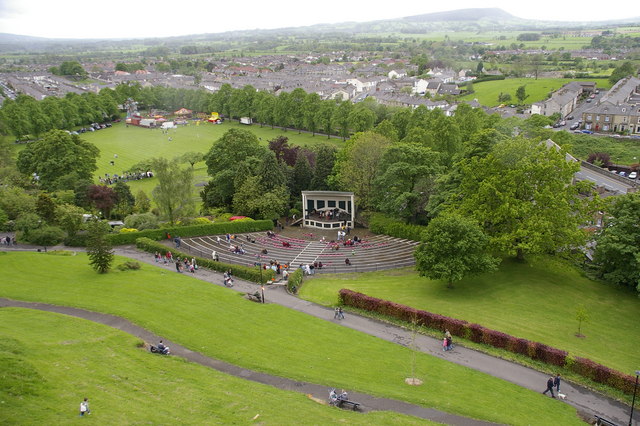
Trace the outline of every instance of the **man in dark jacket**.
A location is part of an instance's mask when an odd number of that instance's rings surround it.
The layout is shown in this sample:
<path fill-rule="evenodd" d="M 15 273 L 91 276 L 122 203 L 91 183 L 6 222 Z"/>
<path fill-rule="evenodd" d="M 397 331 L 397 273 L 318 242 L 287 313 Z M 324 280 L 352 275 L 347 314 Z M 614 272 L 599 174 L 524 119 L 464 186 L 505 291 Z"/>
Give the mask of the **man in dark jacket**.
<path fill-rule="evenodd" d="M 552 376 L 548 379 L 547 384 L 547 389 L 542 393 L 545 394 L 550 391 L 552 398 L 555 398 L 554 391 L 553 392 L 554 381 L 554 377 Z"/>

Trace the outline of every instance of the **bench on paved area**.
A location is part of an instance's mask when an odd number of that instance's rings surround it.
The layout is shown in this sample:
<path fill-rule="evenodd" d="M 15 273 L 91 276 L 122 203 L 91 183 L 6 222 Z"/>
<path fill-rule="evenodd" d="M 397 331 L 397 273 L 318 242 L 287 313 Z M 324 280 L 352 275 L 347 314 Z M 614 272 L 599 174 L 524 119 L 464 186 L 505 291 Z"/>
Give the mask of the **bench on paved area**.
<path fill-rule="evenodd" d="M 614 426 L 619 426 L 619 425 L 608 420 L 599 416 L 595 415 L 596 420 L 595 425 Z"/>
<path fill-rule="evenodd" d="M 352 407 L 353 411 L 356 411 L 360 405 L 360 403 L 346 399 L 338 399 L 336 402 L 336 406 L 341 408 L 346 405 L 349 406 L 349 405 Z"/>

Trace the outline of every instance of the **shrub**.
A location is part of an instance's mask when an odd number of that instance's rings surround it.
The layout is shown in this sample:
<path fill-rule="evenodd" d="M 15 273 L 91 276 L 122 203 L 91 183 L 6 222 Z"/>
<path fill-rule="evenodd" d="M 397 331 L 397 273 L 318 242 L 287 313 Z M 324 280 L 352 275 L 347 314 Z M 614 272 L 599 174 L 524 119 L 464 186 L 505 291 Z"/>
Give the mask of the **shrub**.
<path fill-rule="evenodd" d="M 86 232 L 81 234 L 77 234 L 73 236 L 67 236 L 64 240 L 64 242 L 65 246 L 74 247 L 85 247 L 87 243 L 87 236 Z"/>
<path fill-rule="evenodd" d="M 140 230 L 133 228 L 120 228 L 119 231 L 119 233 L 125 234 L 126 233 L 140 232 L 138 231 Z"/>
<path fill-rule="evenodd" d="M 134 228 L 142 230 L 145 229 L 153 229 L 158 227 L 159 222 L 158 217 L 151 213 L 143 213 L 139 214 L 134 214 L 126 216 L 124 220 L 125 226 L 128 228 Z"/>
<path fill-rule="evenodd" d="M 195 257 L 196 262 L 199 266 L 220 272 L 224 272 L 231 269 L 234 276 L 250 281 L 260 283 L 266 283 L 272 280 L 276 273 L 270 269 L 263 270 L 259 267 L 249 267 L 221 262 L 217 262 L 207 258 Z M 138 248 L 147 252 L 152 253 L 158 252 L 163 255 L 170 251 L 168 247 L 151 239 L 143 237 L 144 238 L 138 238 L 135 242 Z M 171 250 L 174 257 L 194 257 L 189 254 L 175 250 Z"/>
<path fill-rule="evenodd" d="M 131 270 L 139 270 L 141 267 L 140 263 L 136 261 L 128 261 L 126 262 L 118 265 L 117 268 L 118 269 L 122 271 Z"/>
<path fill-rule="evenodd" d="M 252 221 L 239 221 L 179 227 L 174 226 L 161 229 L 148 230 L 123 234 L 113 234 L 109 236 L 112 245 L 134 244 L 138 238 L 149 238 L 156 241 L 166 239 L 168 235 L 186 237 L 210 235 L 217 235 L 229 233 L 239 233 L 269 230 L 273 228 L 273 224 L 271 220 Z"/>
<path fill-rule="evenodd" d="M 295 295 L 302 284 L 303 280 L 303 271 L 300 267 L 288 276 L 287 285 L 287 290 Z"/>
<path fill-rule="evenodd" d="M 380 213 L 375 213 L 370 215 L 369 227 L 371 231 L 377 234 L 381 234 L 417 241 L 422 241 L 422 234 L 426 228 L 425 226 L 407 224 L 399 220 L 392 218 Z"/>
<path fill-rule="evenodd" d="M 211 224 L 212 222 L 212 221 L 205 217 L 197 217 L 192 220 L 192 224 L 194 225 L 198 225 Z"/>

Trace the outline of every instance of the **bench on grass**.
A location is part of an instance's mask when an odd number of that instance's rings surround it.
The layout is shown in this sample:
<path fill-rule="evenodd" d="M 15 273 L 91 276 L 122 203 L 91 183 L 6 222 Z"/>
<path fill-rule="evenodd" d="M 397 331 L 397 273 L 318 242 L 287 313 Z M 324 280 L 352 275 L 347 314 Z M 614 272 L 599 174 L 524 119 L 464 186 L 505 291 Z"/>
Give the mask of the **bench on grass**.
<path fill-rule="evenodd" d="M 356 411 L 360 405 L 360 403 L 346 399 L 338 399 L 336 403 L 337 407 L 350 406 L 352 407 L 353 411 Z"/>
<path fill-rule="evenodd" d="M 619 426 L 619 425 L 608 420 L 599 416 L 595 415 L 596 420 L 595 425 L 601 426 L 599 425 L 606 426 Z"/>

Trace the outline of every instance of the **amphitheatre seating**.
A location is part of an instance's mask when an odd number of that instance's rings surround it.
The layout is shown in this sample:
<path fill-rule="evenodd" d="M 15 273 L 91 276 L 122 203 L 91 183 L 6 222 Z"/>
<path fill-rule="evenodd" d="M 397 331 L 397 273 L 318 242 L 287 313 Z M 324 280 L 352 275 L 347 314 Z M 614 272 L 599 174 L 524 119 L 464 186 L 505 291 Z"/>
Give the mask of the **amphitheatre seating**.
<path fill-rule="evenodd" d="M 269 238 L 265 233 L 254 232 L 238 235 L 228 243 L 224 235 L 203 237 L 183 238 L 181 250 L 206 258 L 211 258 L 212 252 L 216 252 L 221 262 L 253 267 L 256 262 L 263 263 L 273 261 L 289 265 L 293 268 L 307 264 L 322 263 L 323 268 L 315 268 L 315 273 L 338 273 L 375 271 L 415 265 L 413 252 L 418 242 L 382 235 L 373 235 L 351 246 L 345 246 L 342 241 L 331 242 L 289 237 L 279 234 Z M 230 246 L 241 246 L 245 254 L 232 253 Z M 350 266 L 345 263 L 346 257 L 350 259 Z M 262 253 L 263 249 L 267 249 L 267 254 Z M 332 248 L 337 245 L 338 251 Z"/>

